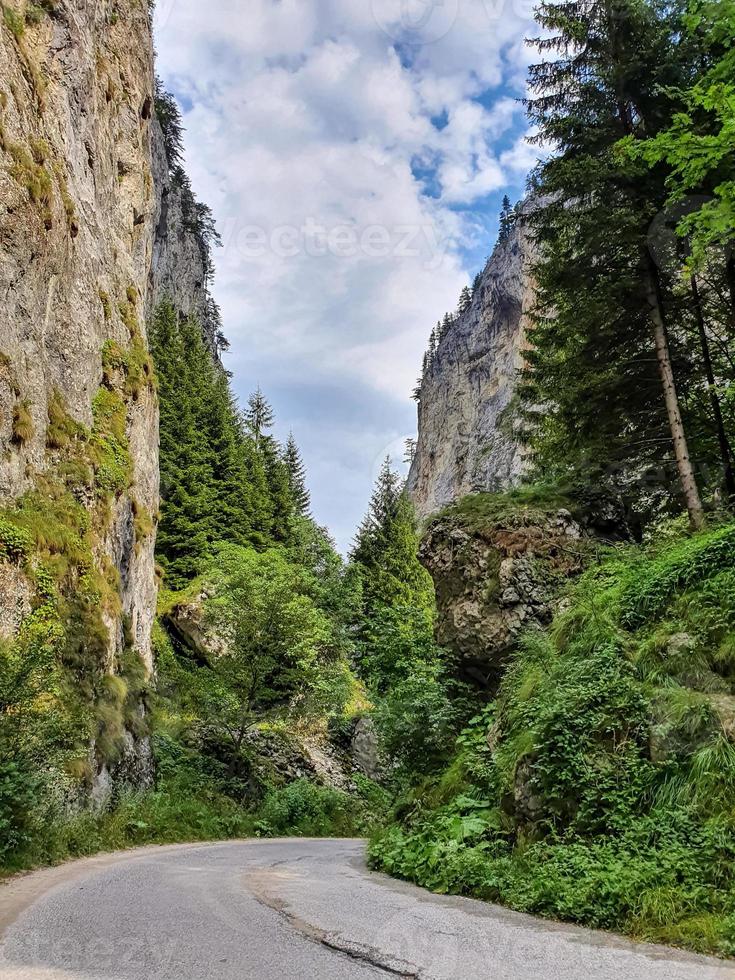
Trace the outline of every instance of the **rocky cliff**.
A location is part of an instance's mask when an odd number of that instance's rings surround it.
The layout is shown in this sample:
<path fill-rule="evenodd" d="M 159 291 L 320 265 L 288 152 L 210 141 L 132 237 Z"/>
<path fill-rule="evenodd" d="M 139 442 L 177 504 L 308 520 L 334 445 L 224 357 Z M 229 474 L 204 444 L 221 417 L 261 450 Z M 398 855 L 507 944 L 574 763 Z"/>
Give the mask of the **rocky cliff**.
<path fill-rule="evenodd" d="M 221 334 L 218 308 L 209 291 L 211 264 L 208 239 L 203 236 L 198 210 L 201 206 L 195 201 L 185 174 L 167 144 L 161 124 L 154 115 L 151 130 L 152 168 L 154 192 L 153 229 L 153 251 L 150 272 L 149 311 L 163 300 L 169 300 L 180 315 L 196 317 L 202 328 L 203 337 L 214 357 L 218 357 L 219 350 L 224 341 Z"/>
<path fill-rule="evenodd" d="M 450 321 L 440 337 L 435 354 L 429 359 L 418 395 L 418 446 L 408 479 L 409 492 L 420 517 L 425 517 L 470 492 L 503 490 L 516 481 L 524 469 L 524 454 L 514 430 L 513 409 L 517 372 L 522 365 L 528 312 L 533 296 L 528 266 L 533 256 L 533 245 L 526 225 L 519 219 L 510 230 L 507 239 L 497 246 L 476 283 L 469 306 Z"/>
<path fill-rule="evenodd" d="M 102 795 L 110 789 L 110 773 L 122 767 L 138 783 L 149 775 L 143 690 L 145 675 L 152 671 L 151 634 L 156 595 L 153 553 L 158 496 L 158 408 L 146 337 L 146 312 L 167 292 L 182 311 L 206 312 L 206 272 L 199 242 L 184 220 L 155 116 L 155 100 L 150 10 L 147 0 L 41 0 L 2 0 L 0 27 L 0 517 L 0 639 L 22 656 L 46 656 L 59 686 L 50 697 L 66 734 L 58 741 L 75 745 L 76 770 Z"/>

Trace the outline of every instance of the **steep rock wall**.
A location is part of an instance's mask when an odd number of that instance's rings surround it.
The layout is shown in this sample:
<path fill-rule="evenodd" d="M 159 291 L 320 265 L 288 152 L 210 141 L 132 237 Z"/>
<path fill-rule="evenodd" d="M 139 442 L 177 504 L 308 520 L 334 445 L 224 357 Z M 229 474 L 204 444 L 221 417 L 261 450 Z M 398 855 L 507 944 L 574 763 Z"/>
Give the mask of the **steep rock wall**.
<path fill-rule="evenodd" d="M 522 221 L 516 221 L 506 241 L 497 246 L 480 277 L 469 307 L 454 320 L 441 338 L 420 387 L 417 450 L 408 479 L 408 489 L 419 516 L 424 518 L 472 491 L 501 491 L 514 483 L 524 470 L 524 452 L 515 434 L 512 413 L 518 370 L 522 365 L 528 314 L 534 294 L 528 268 L 534 253 L 528 230 Z"/>
<path fill-rule="evenodd" d="M 0 498 L 6 505 L 37 485 L 39 476 L 57 464 L 61 454 L 49 445 L 49 407 L 56 392 L 71 417 L 92 430 L 94 400 L 103 383 L 102 350 L 107 341 L 128 349 L 134 330 L 144 340 L 145 325 L 137 312 L 145 306 L 152 245 L 153 185 L 150 168 L 150 123 L 153 83 L 153 57 L 148 7 L 144 0 L 122 4 L 81 0 L 56 3 L 36 24 L 25 18 L 23 2 L 5 4 L 11 12 L 0 31 L 0 104 L 2 135 L 0 146 L 0 338 L 3 366 L 0 382 Z M 133 501 L 155 513 L 158 501 L 157 422 L 156 394 L 148 384 L 126 403 L 125 431 L 133 464 L 131 486 L 117 497 L 98 546 L 119 571 L 122 608 L 131 625 L 138 652 L 150 668 L 150 635 L 155 598 L 152 536 L 133 547 Z M 31 417 L 26 438 L 19 438 L 13 427 L 21 408 Z M 120 623 L 113 624 L 113 646 L 122 644 Z"/>
<path fill-rule="evenodd" d="M 150 270 L 149 313 L 163 300 L 170 301 L 181 316 L 196 316 L 201 327 L 204 339 L 214 358 L 218 357 L 218 314 L 208 288 L 210 273 L 208 250 L 195 230 L 192 220 L 193 199 L 181 182 L 181 171 L 174 166 L 168 156 L 163 130 L 155 116 L 152 123 L 152 167 L 154 187 L 153 238 L 153 252 Z"/>
<path fill-rule="evenodd" d="M 17 645 L 21 655 L 46 656 L 65 673 L 59 702 L 51 707 L 76 733 L 88 731 L 88 744 L 75 766 L 98 799 L 108 796 L 118 775 L 143 786 L 152 775 L 141 680 L 153 670 L 151 635 L 157 592 L 154 562 L 155 521 L 159 503 L 158 408 L 146 337 L 146 317 L 161 298 L 170 297 L 183 314 L 194 313 L 207 322 L 206 257 L 183 212 L 180 191 L 173 187 L 162 132 L 156 119 L 150 8 L 147 0 L 57 0 L 37 5 L 21 0 L 3 0 L 0 10 L 0 638 Z M 63 765 L 68 768 L 74 751 L 64 749 Z"/>

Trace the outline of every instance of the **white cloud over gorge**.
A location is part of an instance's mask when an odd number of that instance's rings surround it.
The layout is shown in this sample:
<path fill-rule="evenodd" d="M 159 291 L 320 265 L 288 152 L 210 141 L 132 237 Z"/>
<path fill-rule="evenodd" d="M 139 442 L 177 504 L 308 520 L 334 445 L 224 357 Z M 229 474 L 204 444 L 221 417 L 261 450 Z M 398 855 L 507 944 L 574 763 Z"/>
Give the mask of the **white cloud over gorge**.
<path fill-rule="evenodd" d="M 521 0 L 249 0 L 158 0 L 157 37 L 159 72 L 183 104 L 188 168 L 197 194 L 213 207 L 225 246 L 216 253 L 216 291 L 232 347 L 228 365 L 241 396 L 259 383 L 273 399 L 281 424 L 292 427 L 307 459 L 317 518 L 331 525 L 343 545 L 365 506 L 376 455 L 413 427 L 414 409 L 409 397 L 431 324 L 454 304 L 471 271 L 464 267 L 468 250 L 493 244 L 482 241 L 483 209 L 488 194 L 519 185 L 535 154 L 522 143 L 523 115 L 515 97 L 523 94 L 524 36 L 531 32 L 529 6 Z"/>

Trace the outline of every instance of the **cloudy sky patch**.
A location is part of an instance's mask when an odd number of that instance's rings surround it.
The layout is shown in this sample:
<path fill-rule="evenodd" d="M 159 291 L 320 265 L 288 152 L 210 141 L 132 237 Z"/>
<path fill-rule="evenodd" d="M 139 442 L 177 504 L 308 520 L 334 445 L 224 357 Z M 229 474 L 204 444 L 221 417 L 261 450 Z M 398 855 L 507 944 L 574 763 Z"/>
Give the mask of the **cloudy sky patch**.
<path fill-rule="evenodd" d="M 184 115 L 187 168 L 197 195 L 212 206 L 224 244 L 217 252 L 215 292 L 232 346 L 226 361 L 241 400 L 259 384 L 274 404 L 282 437 L 292 428 L 306 460 L 315 517 L 329 526 L 344 550 L 364 510 L 380 459 L 415 431 L 415 406 L 410 398 L 429 332 L 493 250 L 501 195 L 518 198 L 537 153 L 524 142 L 526 127 L 521 104 L 528 55 L 522 39 L 534 33 L 529 4 L 515 0 L 158 0 L 156 23 L 159 74 L 180 101 Z"/>

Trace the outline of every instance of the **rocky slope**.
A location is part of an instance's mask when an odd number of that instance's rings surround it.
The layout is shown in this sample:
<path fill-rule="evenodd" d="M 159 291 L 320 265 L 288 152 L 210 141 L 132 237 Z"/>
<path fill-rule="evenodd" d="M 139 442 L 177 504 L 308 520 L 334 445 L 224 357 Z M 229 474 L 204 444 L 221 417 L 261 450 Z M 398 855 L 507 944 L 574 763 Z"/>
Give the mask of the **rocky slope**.
<path fill-rule="evenodd" d="M 534 249 L 526 225 L 516 221 L 506 241 L 497 246 L 482 273 L 468 308 L 453 320 L 441 338 L 421 384 L 418 413 L 418 447 L 408 480 L 409 493 L 420 517 L 425 517 L 470 492 L 503 490 L 512 484 L 523 471 L 524 453 L 515 435 L 512 411 L 518 369 L 522 366 L 527 316 L 532 299 L 532 287 L 528 270 Z"/>
<path fill-rule="evenodd" d="M 205 267 L 200 244 L 183 219 L 179 193 L 172 187 L 161 131 L 156 122 L 150 9 L 147 1 L 61 0 L 41 4 L 4 0 L 0 22 L 0 501 L 0 635 L 7 642 L 45 644 L 67 668 L 71 662 L 99 715 L 90 725 L 88 776 L 100 794 L 109 791 L 109 773 L 125 761 L 128 774 L 138 782 L 148 777 L 148 750 L 133 678 L 152 669 L 151 632 L 156 596 L 153 552 L 158 501 L 158 407 L 146 341 L 146 313 L 167 292 L 183 312 L 203 312 L 207 300 Z M 72 621 L 81 623 L 80 639 L 71 651 Z M 117 674 L 121 683 L 104 682 Z"/>

